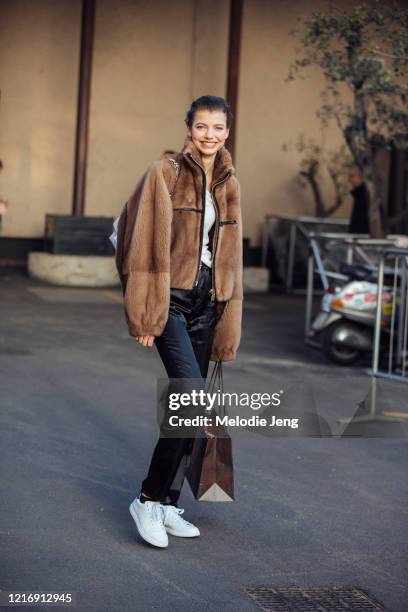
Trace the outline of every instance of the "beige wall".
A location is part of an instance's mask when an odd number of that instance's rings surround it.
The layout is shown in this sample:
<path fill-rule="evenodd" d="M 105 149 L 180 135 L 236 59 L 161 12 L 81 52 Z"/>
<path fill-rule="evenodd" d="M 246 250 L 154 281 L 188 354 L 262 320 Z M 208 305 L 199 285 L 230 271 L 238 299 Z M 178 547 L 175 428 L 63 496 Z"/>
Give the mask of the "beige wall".
<path fill-rule="evenodd" d="M 87 180 L 86 214 L 116 215 L 150 162 L 160 156 L 163 150 L 169 148 L 180 149 L 184 140 L 185 131 L 184 116 L 193 98 L 208 93 L 224 96 L 226 77 L 226 46 L 228 22 L 228 0 L 181 0 L 177 2 L 130 0 L 115 2 L 108 0 L 98 0 L 92 91 L 89 161 Z"/>
<path fill-rule="evenodd" d="M 86 209 L 87 215 L 116 215 L 148 164 L 166 148 L 181 148 L 185 135 L 184 115 L 192 99 L 207 92 L 225 96 L 227 61 L 229 0 L 181 0 L 171 3 L 166 0 L 97 0 Z M 71 209 L 80 22 L 80 0 L 3 0 L 0 5 L 0 84 L 3 94 L 0 112 L 0 156 L 6 165 L 0 177 L 0 194 L 9 200 L 9 211 L 4 219 L 2 236 L 42 236 L 45 212 L 70 213 Z M 295 153 L 283 153 L 282 144 L 295 138 L 300 133 L 337 143 L 339 136 L 336 129 L 322 137 L 316 114 L 322 82 L 318 75 L 305 81 L 285 82 L 295 43 L 288 31 L 296 25 L 296 17 L 311 11 L 311 5 L 300 0 L 245 0 L 235 166 L 242 184 L 245 232 L 254 245 L 259 244 L 263 215 L 271 211 L 298 214 L 312 213 L 313 207 L 309 192 L 298 189 L 293 180 L 298 170 L 299 158 Z"/>
<path fill-rule="evenodd" d="M 323 134 L 315 113 L 321 102 L 319 96 L 323 86 L 323 79 L 316 73 L 310 72 L 307 80 L 285 82 L 290 64 L 294 57 L 295 40 L 288 32 L 299 25 L 296 19 L 319 7 L 319 3 L 306 3 L 301 0 L 247 0 L 244 4 L 242 48 L 237 133 L 236 163 L 241 179 L 244 207 L 245 236 L 251 236 L 251 244 L 259 244 L 263 216 L 268 213 L 281 213 L 293 215 L 313 214 L 314 208 L 310 192 L 297 187 L 294 179 L 298 171 L 300 158 L 296 152 L 282 152 L 282 145 L 286 142 L 293 141 L 302 133 L 335 148 L 341 141 L 336 127 Z M 347 216 L 349 212 L 349 203 L 339 210 L 338 216 Z M 327 180 L 325 191 L 329 199 L 332 194 Z"/>
<path fill-rule="evenodd" d="M 80 0 L 37 0 L 3 0 L 0 4 L 0 86 L 2 94 L 0 105 L 0 156 L 5 167 L 0 175 L 0 194 L 9 201 L 8 213 L 4 216 L 2 235 L 6 236 L 31 237 L 43 235 L 45 212 L 65 213 L 69 211 L 72 197 L 74 134 L 78 55 L 78 37 L 80 17 Z"/>
<path fill-rule="evenodd" d="M 181 148 L 185 134 L 184 115 L 192 99 L 206 93 L 225 95 L 227 59 L 228 0 L 181 0 L 171 3 L 166 0 L 155 0 L 149 3 L 144 0 L 97 0 L 86 201 L 86 215 L 116 215 L 148 164 L 166 148 Z M 2 236 L 34 237 L 43 235 L 45 213 L 71 214 L 80 24 L 80 0 L 3 0 L 0 6 L 0 81 L 3 94 L 0 116 L 0 150 L 5 168 L 0 177 L 0 194 L 9 201 L 9 209 L 3 220 Z"/>

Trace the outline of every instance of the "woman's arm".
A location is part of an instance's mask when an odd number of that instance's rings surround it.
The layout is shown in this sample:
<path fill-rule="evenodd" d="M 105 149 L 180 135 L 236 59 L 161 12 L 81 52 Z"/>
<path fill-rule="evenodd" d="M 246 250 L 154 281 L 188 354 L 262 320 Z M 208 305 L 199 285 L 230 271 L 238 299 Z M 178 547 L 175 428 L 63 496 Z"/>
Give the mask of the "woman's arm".
<path fill-rule="evenodd" d="M 243 287 L 243 237 L 241 204 L 241 194 L 239 182 L 235 176 L 233 176 L 235 187 L 235 196 L 239 205 L 236 210 L 237 228 L 237 247 L 235 255 L 237 259 L 236 263 L 233 292 L 224 309 L 222 315 L 215 328 L 214 337 L 210 359 L 213 361 L 228 361 L 235 360 L 241 337 L 242 323 Z"/>
<path fill-rule="evenodd" d="M 168 163 L 162 159 L 153 163 L 148 170 L 144 179 L 142 188 L 137 189 L 128 202 L 130 208 L 137 203 L 132 198 L 139 198 L 137 214 L 128 250 L 123 263 L 123 273 L 126 279 L 124 302 L 125 314 L 130 335 L 134 337 L 145 336 L 160 336 L 167 322 L 170 300 L 170 256 L 172 205 L 168 188 L 163 171 L 163 165 Z"/>

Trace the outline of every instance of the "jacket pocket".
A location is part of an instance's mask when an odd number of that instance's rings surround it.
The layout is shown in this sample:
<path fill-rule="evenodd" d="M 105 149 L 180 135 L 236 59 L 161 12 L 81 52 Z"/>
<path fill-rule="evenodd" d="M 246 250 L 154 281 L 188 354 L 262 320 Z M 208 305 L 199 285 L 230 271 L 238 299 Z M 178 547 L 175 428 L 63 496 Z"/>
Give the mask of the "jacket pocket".
<path fill-rule="evenodd" d="M 190 207 L 177 207 L 173 208 L 173 211 L 187 211 L 202 212 L 201 209 L 198 209 Z"/>
<path fill-rule="evenodd" d="M 219 222 L 220 227 L 221 225 L 232 224 L 237 224 L 237 220 L 222 220 L 220 221 Z"/>

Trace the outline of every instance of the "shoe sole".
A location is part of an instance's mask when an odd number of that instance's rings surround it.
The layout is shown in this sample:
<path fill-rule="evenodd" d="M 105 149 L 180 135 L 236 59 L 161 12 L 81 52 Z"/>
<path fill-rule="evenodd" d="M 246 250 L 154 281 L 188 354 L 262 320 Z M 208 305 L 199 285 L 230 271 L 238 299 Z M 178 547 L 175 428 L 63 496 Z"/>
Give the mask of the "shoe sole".
<path fill-rule="evenodd" d="M 190 538 L 194 537 L 198 537 L 200 534 L 201 533 L 193 534 L 188 534 L 182 533 L 175 531 L 170 528 L 165 527 L 167 533 L 174 536 Z"/>
<path fill-rule="evenodd" d="M 158 547 L 165 548 L 169 545 L 168 544 L 160 543 L 144 533 L 143 530 L 140 525 L 137 514 L 133 507 L 133 502 L 129 505 L 129 510 L 132 517 L 136 525 L 138 531 L 141 537 L 146 541 L 152 545 Z"/>

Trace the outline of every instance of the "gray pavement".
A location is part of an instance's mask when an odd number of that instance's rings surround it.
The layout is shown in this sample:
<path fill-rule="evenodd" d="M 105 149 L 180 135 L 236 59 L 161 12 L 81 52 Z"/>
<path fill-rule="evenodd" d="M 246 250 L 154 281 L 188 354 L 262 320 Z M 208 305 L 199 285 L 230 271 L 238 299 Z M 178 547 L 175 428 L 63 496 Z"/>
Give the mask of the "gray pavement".
<path fill-rule="evenodd" d="M 233 435 L 237 501 L 230 503 L 196 503 L 186 483 L 181 499 L 186 518 L 199 526 L 202 536 L 191 540 L 171 537 L 168 550 L 156 549 L 140 540 L 127 509 L 145 475 L 157 435 L 154 406 L 157 378 L 166 375 L 155 348 L 143 349 L 127 333 L 119 291 L 48 287 L 17 273 L 0 273 L 1 469 L 0 533 L 1 541 L 0 590 L 74 592 L 77 601 L 73 609 L 107 611 L 177 610 L 182 611 L 257 611 L 257 605 L 242 591 L 245 586 L 359 586 L 382 602 L 388 611 L 408 611 L 407 464 L 407 441 L 402 439 L 303 438 L 295 439 L 271 438 L 242 430 Z M 320 353 L 303 344 L 303 297 L 272 295 L 246 296 L 243 337 L 238 360 L 224 365 L 225 388 L 261 387 L 280 380 L 294 383 L 300 400 L 310 393 L 315 408 L 333 425 L 337 418 L 351 416 L 371 387 L 363 364 L 355 368 L 342 368 L 328 364 Z M 383 385 L 386 406 L 401 409 L 404 396 Z"/>

